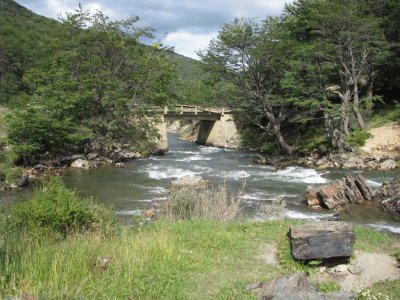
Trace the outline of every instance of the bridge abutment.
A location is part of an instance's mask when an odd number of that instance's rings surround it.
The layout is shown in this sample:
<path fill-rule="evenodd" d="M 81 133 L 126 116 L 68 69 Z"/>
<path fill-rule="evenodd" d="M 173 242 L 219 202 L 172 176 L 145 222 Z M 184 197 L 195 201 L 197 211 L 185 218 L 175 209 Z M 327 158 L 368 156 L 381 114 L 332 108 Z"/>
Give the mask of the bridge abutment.
<path fill-rule="evenodd" d="M 197 139 L 197 143 L 208 146 L 220 147 L 229 148 L 235 148 L 239 147 L 239 139 L 237 129 L 233 119 L 232 115 L 225 114 L 221 116 L 220 120 L 214 121 L 200 121 L 199 126 L 199 131 Z"/>

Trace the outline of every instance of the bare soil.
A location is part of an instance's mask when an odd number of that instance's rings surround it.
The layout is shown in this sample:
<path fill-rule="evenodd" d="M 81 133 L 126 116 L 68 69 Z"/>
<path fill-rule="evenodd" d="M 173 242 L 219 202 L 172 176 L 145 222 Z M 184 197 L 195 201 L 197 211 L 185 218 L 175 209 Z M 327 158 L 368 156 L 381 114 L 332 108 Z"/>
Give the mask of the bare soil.
<path fill-rule="evenodd" d="M 365 144 L 361 149 L 370 155 L 378 158 L 382 157 L 396 158 L 400 158 L 400 124 L 398 123 L 385 124 L 387 125 L 369 129 L 368 132 L 374 136 L 368 139 Z"/>

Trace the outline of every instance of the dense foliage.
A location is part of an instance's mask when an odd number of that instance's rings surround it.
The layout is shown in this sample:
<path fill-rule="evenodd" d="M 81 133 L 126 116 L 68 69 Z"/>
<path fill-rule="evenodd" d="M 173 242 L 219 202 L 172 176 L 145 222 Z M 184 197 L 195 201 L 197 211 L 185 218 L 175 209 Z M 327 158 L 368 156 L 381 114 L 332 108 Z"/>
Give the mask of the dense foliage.
<path fill-rule="evenodd" d="M 351 149 L 347 138 L 353 130 L 366 129 L 366 121 L 371 115 L 374 104 L 379 100 L 394 101 L 382 92 L 382 87 L 388 84 L 393 91 L 400 87 L 395 71 L 398 67 L 399 52 L 398 48 L 399 30 L 393 26 L 397 21 L 389 10 L 399 10 L 400 4 L 388 0 L 381 2 L 354 0 L 348 1 L 300 0 L 287 5 L 284 14 L 280 17 L 269 17 L 260 22 L 249 19 L 237 19 L 223 26 L 217 38 L 213 39 L 207 49 L 201 53 L 202 61 L 207 65 L 207 69 L 215 73 L 222 79 L 232 83 L 241 91 L 235 95 L 233 103 L 240 111 L 240 121 L 246 129 L 251 128 L 261 133 L 248 135 L 268 141 L 272 135 L 282 151 L 292 154 L 299 143 L 293 142 L 295 136 L 303 136 L 324 126 L 326 141 L 332 146 L 342 151 Z M 388 78 L 394 74 L 394 80 Z"/>
<path fill-rule="evenodd" d="M 138 39 L 142 36 L 151 37 L 150 30 L 136 27 L 137 16 L 121 21 L 112 21 L 100 12 L 92 14 L 81 9 L 67 15 L 44 40 L 46 46 L 42 48 L 42 54 L 35 64 L 24 72 L 23 80 L 30 95 L 24 107 L 20 106 L 8 120 L 9 138 L 19 159 L 29 163 L 36 155 L 66 153 L 73 150 L 81 150 L 92 142 L 101 142 L 104 146 L 114 141 L 132 143 L 136 137 L 143 140 L 143 132 L 148 132 L 145 118 L 140 119 L 144 111 L 141 107 L 162 106 L 169 101 L 168 87 L 174 75 L 174 66 L 167 58 L 164 49 L 155 49 L 139 44 Z"/>

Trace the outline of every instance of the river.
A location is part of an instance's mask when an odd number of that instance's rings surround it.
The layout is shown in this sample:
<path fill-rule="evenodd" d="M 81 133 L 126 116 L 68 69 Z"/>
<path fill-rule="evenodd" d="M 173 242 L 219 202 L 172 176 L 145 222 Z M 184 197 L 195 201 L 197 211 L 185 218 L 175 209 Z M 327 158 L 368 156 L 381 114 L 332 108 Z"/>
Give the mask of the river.
<path fill-rule="evenodd" d="M 243 151 L 201 146 L 190 142 L 179 140 L 177 134 L 169 134 L 168 138 L 170 151 L 163 156 L 153 157 L 126 162 L 126 168 L 119 169 L 112 166 L 91 170 L 70 170 L 63 176 L 67 186 L 75 189 L 83 194 L 93 196 L 101 202 L 113 204 L 119 216 L 127 218 L 152 206 L 152 202 L 163 202 L 168 196 L 167 186 L 171 180 L 188 175 L 198 175 L 210 180 L 214 185 L 226 184 L 230 191 L 242 191 L 244 218 L 259 220 L 267 218 L 263 213 L 265 205 L 271 201 L 281 197 L 287 203 L 284 213 L 288 218 L 305 219 L 321 219 L 331 217 L 332 213 L 327 210 L 315 210 L 308 207 L 304 201 L 305 190 L 308 185 L 315 185 L 326 184 L 347 174 L 353 174 L 362 173 L 371 187 L 376 189 L 384 181 L 400 176 L 400 172 L 344 170 L 326 170 L 318 171 L 295 166 L 291 166 L 276 172 L 270 167 L 252 163 L 254 153 Z M 361 205 L 352 209 L 350 213 L 342 213 L 340 219 L 394 232 L 400 233 L 400 221 L 383 214 L 379 210 L 367 205 Z"/>

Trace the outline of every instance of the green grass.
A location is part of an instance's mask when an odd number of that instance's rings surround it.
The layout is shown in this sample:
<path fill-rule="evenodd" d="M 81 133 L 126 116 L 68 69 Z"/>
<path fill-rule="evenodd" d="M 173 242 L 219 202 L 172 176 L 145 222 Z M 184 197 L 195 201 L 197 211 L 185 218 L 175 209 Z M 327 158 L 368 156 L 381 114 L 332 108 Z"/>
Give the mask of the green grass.
<path fill-rule="evenodd" d="M 58 233 L 58 225 L 54 227 L 52 223 L 37 223 L 37 218 L 33 219 L 29 228 L 23 226 L 17 231 L 7 231 L 7 225 L 16 216 L 11 212 L 11 217 L 2 218 L 0 237 L 0 297 L 11 296 L 35 295 L 41 299 L 255 299 L 256 295 L 245 288 L 248 283 L 263 282 L 297 270 L 312 273 L 316 268 L 312 265 L 304 265 L 292 259 L 287 235 L 290 225 L 303 223 L 295 220 L 281 220 L 262 222 L 224 222 L 194 218 L 185 221 L 160 219 L 160 221 L 138 228 L 114 224 L 105 231 L 100 227 L 84 227 L 88 230 L 74 230 L 63 236 Z M 357 242 L 356 249 L 382 252 L 391 249 L 389 245 L 399 240 L 393 237 L 368 229 L 356 227 Z M 266 265 L 260 257 L 264 252 L 265 244 L 275 244 L 278 248 L 278 266 Z M 53 192 L 53 199 L 59 197 L 65 199 L 76 196 L 67 192 L 64 187 L 57 186 L 55 190 L 60 192 L 61 196 Z M 336 288 L 331 282 L 319 286 L 320 290 L 332 290 Z M 36 217 L 42 210 L 28 202 L 28 206 Z M 43 189 L 37 191 L 32 199 L 39 197 L 50 198 L 41 194 L 47 192 Z M 84 197 L 73 201 L 88 201 Z M 70 209 L 61 215 L 70 215 Z M 42 214 L 39 219 L 46 219 Z M 103 260 L 109 261 L 104 265 Z M 398 293 L 400 288 L 396 287 Z"/>

